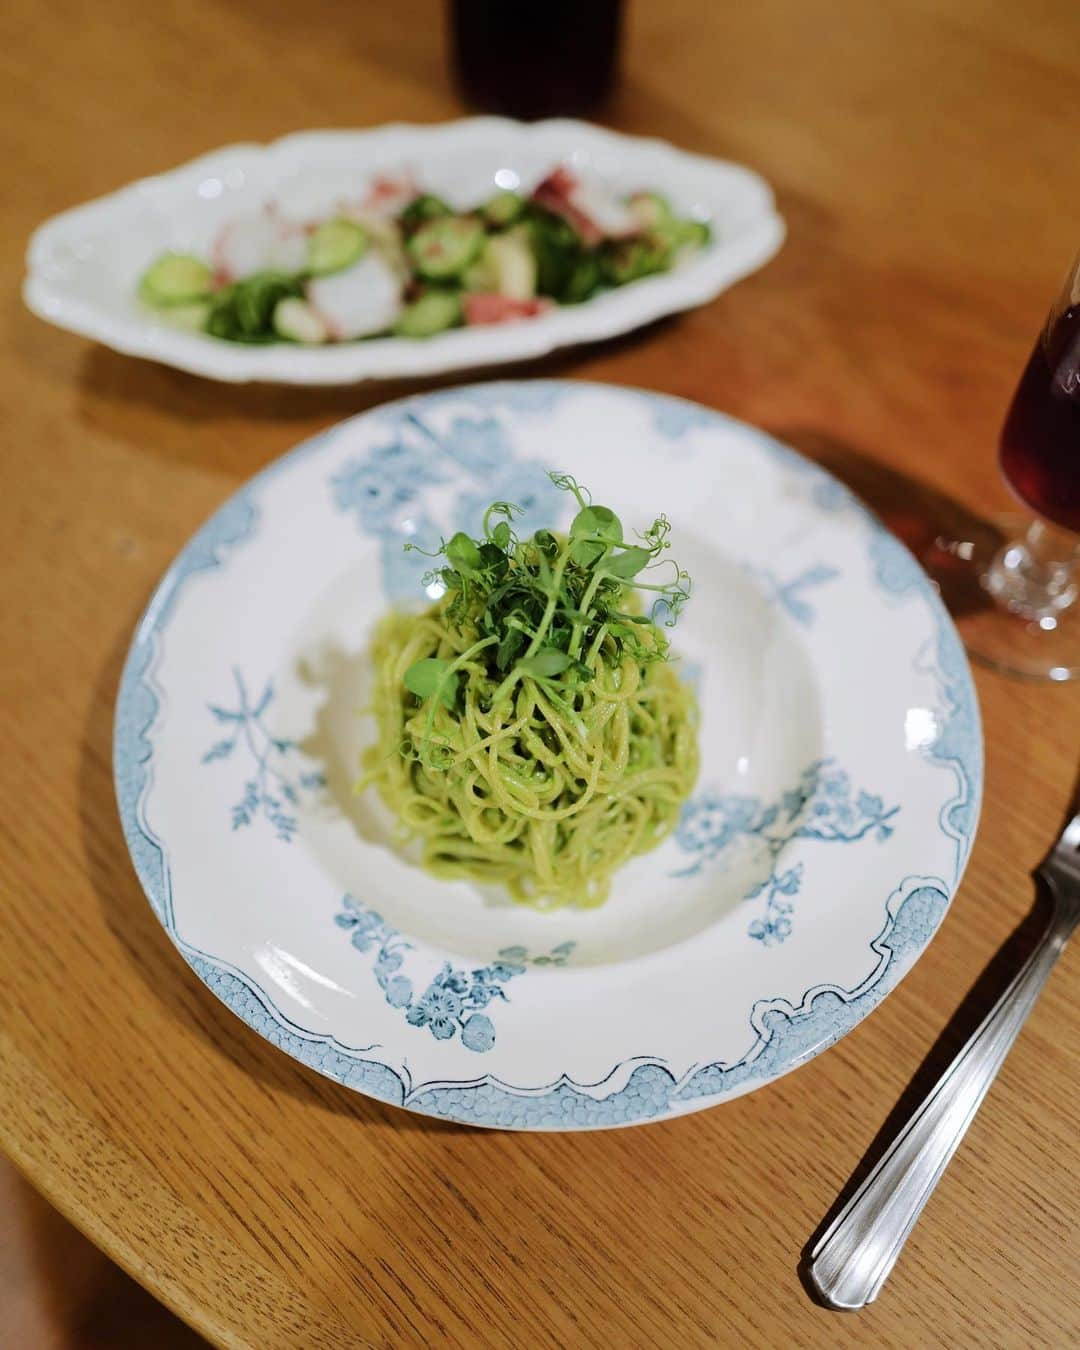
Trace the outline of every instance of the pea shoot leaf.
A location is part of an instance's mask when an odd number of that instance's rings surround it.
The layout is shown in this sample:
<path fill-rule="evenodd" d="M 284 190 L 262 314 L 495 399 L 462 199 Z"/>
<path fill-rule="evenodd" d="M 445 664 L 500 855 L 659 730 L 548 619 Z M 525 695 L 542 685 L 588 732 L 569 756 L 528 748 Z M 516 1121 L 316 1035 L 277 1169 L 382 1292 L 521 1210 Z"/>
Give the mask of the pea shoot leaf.
<path fill-rule="evenodd" d="M 492 682 L 484 697 L 493 702 L 508 693 L 520 677 L 558 683 L 568 696 L 579 683 L 595 677 L 597 660 L 616 668 L 627 656 L 641 664 L 667 659 L 669 643 L 660 626 L 640 609 L 664 615 L 664 627 L 671 625 L 689 596 L 689 575 L 662 557 L 668 548 L 669 522 L 659 515 L 634 543 L 625 542 L 622 522 L 610 508 L 594 502 L 570 475 L 551 474 L 552 483 L 573 495 L 579 507 L 566 537 L 544 528 L 520 540 L 512 526 L 521 509 L 508 502 L 495 501 L 484 514 L 480 539 L 458 531 L 433 555 L 444 560 L 425 580 L 443 582 L 443 612 L 447 625 L 469 638 L 469 670 L 451 671 L 450 662 L 430 656 L 414 663 L 404 675 L 405 688 L 423 700 L 435 699 L 452 712 L 462 679 L 477 677 Z"/>
<path fill-rule="evenodd" d="M 452 709 L 454 705 L 460 676 L 459 672 L 450 672 L 450 661 L 434 658 L 423 658 L 413 663 L 405 672 L 404 681 L 406 688 L 420 698 L 426 700 L 437 695 L 446 707 Z"/>

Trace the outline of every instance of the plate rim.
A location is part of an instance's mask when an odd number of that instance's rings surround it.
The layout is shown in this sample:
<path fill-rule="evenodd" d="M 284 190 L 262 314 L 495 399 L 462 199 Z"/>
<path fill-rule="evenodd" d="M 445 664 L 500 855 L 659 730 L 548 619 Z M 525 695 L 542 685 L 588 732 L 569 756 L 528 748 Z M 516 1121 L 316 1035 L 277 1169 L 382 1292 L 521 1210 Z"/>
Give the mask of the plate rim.
<path fill-rule="evenodd" d="M 556 1130 L 608 1128 L 649 1123 L 704 1109 L 770 1083 L 821 1053 L 861 1022 L 904 978 L 935 936 L 963 879 L 978 827 L 983 797 L 984 748 L 977 690 L 957 632 L 935 588 L 913 555 L 869 507 L 827 469 L 761 429 L 694 400 L 636 387 L 573 378 L 486 381 L 415 394 L 381 403 L 307 437 L 239 485 L 188 538 L 157 583 L 135 627 L 116 695 L 113 746 L 114 784 L 125 841 L 144 894 L 173 944 L 200 978 L 227 1007 L 272 1044 L 331 1079 L 387 1103 L 457 1123 L 504 1128 Z M 956 768 L 971 814 L 952 882 L 913 874 L 904 878 L 885 901 L 883 925 L 868 945 L 880 964 L 852 989 L 826 984 L 807 988 L 798 1004 L 762 998 L 751 1008 L 750 1027 L 759 1034 L 747 1054 L 734 1064 L 697 1065 L 679 1080 L 665 1066 L 653 1063 L 633 1069 L 624 1087 L 606 1097 L 588 1099 L 593 1120 L 573 1120 L 560 1105 L 581 1086 L 566 1078 L 534 1088 L 515 1088 L 489 1076 L 413 1087 L 400 1072 L 327 1034 L 307 1030 L 283 1013 L 268 992 L 248 974 L 185 941 L 175 927 L 167 851 L 144 818 L 142 807 L 153 780 L 152 746 L 148 738 L 161 706 L 152 675 L 157 636 L 188 577 L 221 565 L 218 551 L 245 539 L 257 515 L 251 499 L 258 486 L 315 454 L 347 424 L 394 408 L 479 394 L 497 405 L 500 393 L 522 388 L 613 392 L 680 409 L 691 419 L 733 427 L 840 492 L 868 522 L 872 542 L 889 547 L 888 565 L 902 567 L 904 590 L 912 584 L 930 606 L 937 644 L 946 642 L 955 665 L 949 690 L 958 713 L 971 719 L 971 763 Z M 776 1068 L 761 1063 L 777 1037 L 768 1020 L 778 1002 L 790 1022 L 820 1023 L 818 1038 Z M 748 1071 L 728 1084 L 679 1099 L 675 1095 L 690 1077 L 714 1071 L 720 1078 L 741 1067 Z M 916 933 L 903 952 L 894 946 L 904 907 L 913 901 Z M 629 1117 L 624 1111 L 628 1097 L 646 1109 Z M 659 1091 L 667 1096 L 659 1110 L 649 1096 Z M 942 805 L 942 816 L 959 803 L 955 798 Z M 602 1082 L 617 1074 L 624 1064 L 615 1066 Z"/>
<path fill-rule="evenodd" d="M 622 335 L 665 316 L 703 305 L 768 262 L 781 247 L 787 231 L 769 182 L 747 165 L 685 150 L 662 138 L 638 136 L 577 119 L 556 118 L 530 123 L 483 115 L 430 123 L 391 122 L 368 128 L 331 128 L 296 131 L 266 142 L 236 142 L 209 151 L 153 175 L 145 176 L 53 215 L 35 229 L 27 244 L 22 295 L 29 310 L 46 322 L 98 342 L 125 355 L 158 361 L 189 373 L 227 383 L 275 383 L 305 386 L 340 386 L 372 380 L 413 378 L 538 359 L 556 350 Z M 43 273 L 51 248 L 82 222 L 99 216 L 231 155 L 250 154 L 266 157 L 333 139 L 377 147 L 380 140 L 401 136 L 457 137 L 543 134 L 550 129 L 587 136 L 592 142 L 657 150 L 677 162 L 734 172 L 760 200 L 760 212 L 729 242 L 696 265 L 642 280 L 605 297 L 518 324 L 462 330 L 428 339 L 389 338 L 317 349 L 216 343 L 132 316 L 114 315 L 58 285 Z"/>

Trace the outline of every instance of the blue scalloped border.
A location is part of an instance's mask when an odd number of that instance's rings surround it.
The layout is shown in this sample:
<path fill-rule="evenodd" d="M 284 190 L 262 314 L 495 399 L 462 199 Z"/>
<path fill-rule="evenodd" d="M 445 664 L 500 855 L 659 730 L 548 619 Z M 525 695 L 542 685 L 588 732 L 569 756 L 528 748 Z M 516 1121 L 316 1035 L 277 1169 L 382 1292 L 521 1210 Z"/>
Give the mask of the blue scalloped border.
<path fill-rule="evenodd" d="M 783 1000 L 759 1000 L 751 1011 L 752 1045 L 737 1062 L 699 1066 L 678 1081 L 663 1065 L 646 1061 L 631 1071 L 623 1087 L 605 1096 L 594 1095 L 603 1084 L 580 1085 L 566 1079 L 531 1089 L 515 1088 L 489 1076 L 466 1082 L 413 1086 L 407 1077 L 372 1057 L 376 1047 L 351 1048 L 294 1024 L 252 978 L 186 943 L 175 929 L 167 855 L 142 816 L 141 806 L 153 777 L 151 730 L 161 704 L 151 675 L 157 639 L 183 586 L 195 575 L 223 566 L 232 552 L 255 534 L 259 518 L 255 489 L 287 466 L 324 448 L 337 432 L 331 427 L 273 463 L 230 498 L 186 545 L 158 586 L 135 633 L 119 687 L 114 728 L 114 773 L 121 822 L 137 873 L 154 911 L 189 964 L 217 997 L 264 1038 L 326 1076 L 384 1102 L 458 1122 L 502 1128 L 575 1129 L 627 1125 L 694 1109 L 781 1075 L 833 1044 L 882 1001 L 926 946 L 944 916 L 951 898 L 949 885 L 937 878 L 908 877 L 887 897 L 883 927 L 870 946 L 877 963 L 855 989 L 826 986 L 808 990 L 797 1007 Z M 938 678 L 943 706 L 939 736 L 925 753 L 955 774 L 957 793 L 942 809 L 941 828 L 958 846 L 952 889 L 956 889 L 973 841 L 982 789 L 982 743 L 977 698 L 959 639 L 939 597 L 910 553 L 847 489 L 823 469 L 757 429 L 685 400 L 621 387 L 618 392 L 646 400 L 658 435 L 676 442 L 699 427 L 734 426 L 802 474 L 816 477 L 815 498 L 824 510 L 855 509 L 867 523 L 869 556 L 878 585 L 896 603 L 916 594 L 927 603 L 935 623 L 934 650 L 926 655 Z M 541 414 L 573 391 L 597 386 L 575 381 L 497 382 L 415 396 L 377 411 L 466 399 L 474 406 Z M 606 1082 L 626 1067 L 615 1066 Z"/>

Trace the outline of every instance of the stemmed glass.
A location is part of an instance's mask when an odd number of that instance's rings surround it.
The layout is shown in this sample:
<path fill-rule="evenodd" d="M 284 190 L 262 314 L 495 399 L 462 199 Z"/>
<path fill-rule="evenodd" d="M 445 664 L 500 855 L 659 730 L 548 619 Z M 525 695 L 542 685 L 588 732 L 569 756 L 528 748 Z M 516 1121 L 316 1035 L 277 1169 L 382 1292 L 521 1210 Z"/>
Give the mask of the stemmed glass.
<path fill-rule="evenodd" d="M 993 600 L 954 616 L 970 653 L 1001 672 L 1033 678 L 1062 681 L 1080 677 L 1080 444 L 1080 258 L 1078 254 L 1030 356 L 1006 416 L 999 443 L 999 463 L 1006 482 L 1018 499 L 1037 516 L 1024 530 L 1011 522 L 1005 526 L 1006 543 L 987 546 L 985 538 L 937 540 L 937 547 L 949 555 L 939 570 L 929 558 L 931 570 L 946 572 L 955 580 L 957 566 L 975 569 L 984 592 Z"/>

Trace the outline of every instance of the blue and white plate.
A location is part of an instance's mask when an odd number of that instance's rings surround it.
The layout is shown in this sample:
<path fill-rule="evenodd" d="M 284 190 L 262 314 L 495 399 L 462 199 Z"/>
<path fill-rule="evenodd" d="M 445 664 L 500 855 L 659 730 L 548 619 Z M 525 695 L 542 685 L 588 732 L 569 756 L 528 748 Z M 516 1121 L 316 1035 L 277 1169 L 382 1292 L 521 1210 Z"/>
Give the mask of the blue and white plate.
<path fill-rule="evenodd" d="M 331 1077 L 381 1100 L 470 1124 L 545 1129 L 615 1126 L 686 1113 L 761 1086 L 831 1045 L 879 1003 L 923 951 L 945 914 L 971 847 L 981 799 L 982 753 L 977 702 L 962 649 L 935 592 L 908 552 L 833 477 L 758 431 L 689 402 L 610 386 L 543 381 L 476 385 L 382 406 L 307 442 L 243 487 L 194 537 L 167 573 L 137 631 L 119 693 L 114 764 L 122 819 L 137 870 L 156 913 L 185 958 L 222 1001 L 275 1045 Z M 671 840 L 623 869 L 602 909 L 538 913 L 468 885 L 434 880 L 394 847 L 391 822 L 376 800 L 351 791 L 372 722 L 365 713 L 371 628 L 389 605 L 423 603 L 425 558 L 402 547 L 475 526 L 493 497 L 527 507 L 526 527 L 565 518 L 566 498 L 547 482 L 546 468 L 570 470 L 628 523 L 646 525 L 660 509 L 673 521 L 673 555 L 692 572 L 696 589 L 674 636 L 686 678 L 697 685 L 703 715 L 701 780 Z"/>

